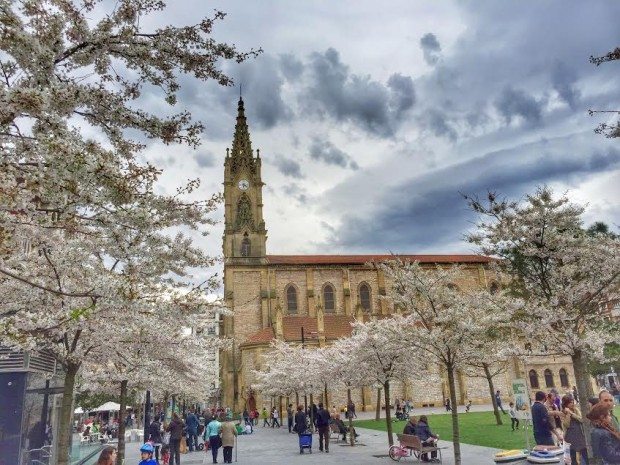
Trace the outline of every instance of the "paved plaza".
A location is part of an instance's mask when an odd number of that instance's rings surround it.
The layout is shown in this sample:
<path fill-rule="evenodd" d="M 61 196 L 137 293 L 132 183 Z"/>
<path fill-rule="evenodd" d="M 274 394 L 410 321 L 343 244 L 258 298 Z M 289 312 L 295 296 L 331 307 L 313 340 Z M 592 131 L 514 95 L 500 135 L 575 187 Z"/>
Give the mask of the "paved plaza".
<path fill-rule="evenodd" d="M 297 434 L 289 434 L 286 427 L 272 429 L 258 426 L 252 435 L 238 437 L 237 460 L 239 464 L 271 464 L 275 465 L 318 464 L 326 465 L 361 464 L 386 464 L 395 463 L 388 457 L 387 434 L 383 432 L 359 428 L 359 442 L 354 448 L 339 442 L 331 443 L 329 455 L 318 451 L 318 435 L 314 434 L 313 443 L 313 453 L 299 454 Z M 491 458 L 497 449 L 461 444 L 464 465 L 478 465 L 494 463 Z M 182 455 L 181 460 L 182 465 L 211 464 L 212 460 L 211 452 L 199 451 Z M 130 442 L 127 446 L 127 454 L 126 465 L 137 465 L 139 461 L 139 444 Z M 444 441 L 440 441 L 440 445 L 446 447 L 443 451 L 444 465 L 450 465 L 454 463 L 451 443 Z M 417 463 L 415 459 L 402 459 L 402 463 L 412 462 Z M 222 453 L 220 448 L 218 463 L 223 463 Z M 233 462 L 235 456 L 233 451 Z"/>

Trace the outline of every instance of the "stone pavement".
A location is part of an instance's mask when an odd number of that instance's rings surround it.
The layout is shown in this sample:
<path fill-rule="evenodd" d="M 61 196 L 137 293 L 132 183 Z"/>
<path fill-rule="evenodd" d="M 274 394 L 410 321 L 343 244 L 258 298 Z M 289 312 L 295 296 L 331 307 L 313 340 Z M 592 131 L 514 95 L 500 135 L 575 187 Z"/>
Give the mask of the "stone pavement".
<path fill-rule="evenodd" d="M 339 442 L 330 444 L 330 454 L 318 452 L 318 434 L 313 437 L 313 453 L 299 454 L 298 439 L 297 434 L 289 434 L 286 426 L 279 429 L 265 428 L 258 426 L 252 435 L 238 437 L 237 455 L 239 464 L 308 465 L 320 464 L 325 465 L 371 464 L 386 465 L 394 463 L 387 455 L 388 449 L 387 434 L 384 432 L 358 428 L 359 441 L 354 448 Z M 492 457 L 497 450 L 485 447 L 462 444 L 461 448 L 464 465 L 475 465 L 494 464 Z M 198 451 L 182 455 L 181 460 L 182 465 L 206 465 L 212 463 L 211 452 Z M 128 443 L 125 465 L 137 465 L 139 461 L 139 443 Z M 448 448 L 443 450 L 443 465 L 454 465 L 451 442 L 440 441 L 440 445 Z M 402 459 L 400 463 L 418 463 L 414 458 Z M 218 462 L 223 463 L 222 453 L 220 448 Z M 233 462 L 235 455 L 233 451 Z"/>

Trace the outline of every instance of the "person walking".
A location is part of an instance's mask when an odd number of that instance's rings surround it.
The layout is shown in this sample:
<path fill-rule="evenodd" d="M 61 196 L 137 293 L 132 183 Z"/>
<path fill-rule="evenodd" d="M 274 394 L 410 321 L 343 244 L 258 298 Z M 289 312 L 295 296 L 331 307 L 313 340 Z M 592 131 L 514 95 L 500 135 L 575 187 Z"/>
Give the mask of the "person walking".
<path fill-rule="evenodd" d="M 319 450 L 321 451 L 325 450 L 326 453 L 329 453 L 329 438 L 330 434 L 329 427 L 330 415 L 328 411 L 324 408 L 322 403 L 319 404 L 315 418 L 315 426 L 317 427 L 319 434 Z"/>
<path fill-rule="evenodd" d="M 205 435 L 208 439 L 212 454 L 213 464 L 218 463 L 217 459 L 219 448 L 221 445 L 221 440 L 220 436 L 222 428 L 222 424 L 215 417 L 207 426 L 205 431 Z"/>
<path fill-rule="evenodd" d="M 446 398 L 445 403 L 444 401 L 444 405 L 447 413 L 451 411 L 451 403 L 450 398 Z"/>
<path fill-rule="evenodd" d="M 180 465 L 180 446 L 184 427 L 183 423 L 178 414 L 175 411 L 172 416 L 172 421 L 165 430 L 170 433 L 170 439 L 169 441 L 171 458 L 170 465 Z"/>
<path fill-rule="evenodd" d="M 357 418 L 357 416 L 355 410 L 355 404 L 353 401 L 349 401 L 347 404 L 347 413 L 350 417 L 351 418 Z"/>
<path fill-rule="evenodd" d="M 263 420 L 263 427 L 268 427 L 270 426 L 269 421 L 269 415 L 265 406 L 262 410 L 261 413 L 261 417 Z"/>
<path fill-rule="evenodd" d="M 577 455 L 581 455 L 580 465 L 588 465 L 588 461 L 585 437 L 583 431 L 582 418 L 580 413 L 575 406 L 575 401 L 572 395 L 565 395 L 562 399 L 561 403 L 562 415 L 562 427 L 564 434 L 564 441 L 570 444 L 570 449 L 571 463 L 577 464 Z"/>
<path fill-rule="evenodd" d="M 620 464 L 620 433 L 614 426 L 608 407 L 598 402 L 590 411 L 586 416 L 592 423 L 591 440 L 592 450 L 594 457 L 601 458 L 604 465 L 616 465 Z"/>
<path fill-rule="evenodd" d="M 503 409 L 501 396 L 500 394 L 500 390 L 497 390 L 495 394 L 495 399 L 497 406 L 502 412 L 504 414 L 508 413 Z"/>
<path fill-rule="evenodd" d="M 193 452 L 194 448 L 198 451 L 198 430 L 199 422 L 197 417 L 194 412 L 193 407 L 188 414 L 186 420 L 187 436 L 187 440 L 189 452 Z"/>
<path fill-rule="evenodd" d="M 614 428 L 618 431 L 620 431 L 620 424 L 618 418 L 614 414 L 614 397 L 610 392 L 606 390 L 602 390 L 598 395 L 599 403 L 600 403 L 608 408 Z"/>
<path fill-rule="evenodd" d="M 294 405 L 290 404 L 287 407 L 287 424 L 289 433 L 293 433 L 294 419 L 294 415 L 293 406 Z"/>
<path fill-rule="evenodd" d="M 223 451 L 224 463 L 232 463 L 232 454 L 233 448 L 235 444 L 235 438 L 238 434 L 237 430 L 233 421 L 227 421 L 221 425 L 221 439 Z"/>
<path fill-rule="evenodd" d="M 299 435 L 303 434 L 307 429 L 307 417 L 302 405 L 297 406 L 297 411 L 294 418 L 295 423 L 294 427 L 294 431 Z"/>
<path fill-rule="evenodd" d="M 553 440 L 552 433 L 554 426 L 554 422 L 551 421 L 548 410 L 544 403 L 547 395 L 542 391 L 537 391 L 535 394 L 535 401 L 531 408 L 532 423 L 535 441 L 537 445 L 546 445 L 551 446 L 555 445 Z"/>
<path fill-rule="evenodd" d="M 149 427 L 148 431 L 149 435 L 148 440 L 153 444 L 155 453 L 155 459 L 157 463 L 159 463 L 160 457 L 159 452 L 163 442 L 161 434 L 161 425 L 158 420 L 159 416 L 155 416 Z"/>
<path fill-rule="evenodd" d="M 436 446 L 436 443 L 439 437 L 440 436 L 432 432 L 429 426 L 427 416 L 421 415 L 415 429 L 416 433 L 420 440 L 423 446 Z M 428 453 L 423 454 L 419 457 L 423 462 L 436 461 L 437 455 L 437 450 L 431 452 L 431 456 L 429 461 Z"/>
<path fill-rule="evenodd" d="M 509 414 L 511 421 L 511 427 L 512 431 L 515 431 L 515 429 L 519 430 L 519 420 L 516 413 L 513 402 L 509 402 Z"/>
<path fill-rule="evenodd" d="M 272 415 L 272 422 L 271 427 L 273 428 L 277 425 L 278 428 L 280 428 L 279 415 L 278 409 L 275 407 L 273 407 L 271 417 Z"/>

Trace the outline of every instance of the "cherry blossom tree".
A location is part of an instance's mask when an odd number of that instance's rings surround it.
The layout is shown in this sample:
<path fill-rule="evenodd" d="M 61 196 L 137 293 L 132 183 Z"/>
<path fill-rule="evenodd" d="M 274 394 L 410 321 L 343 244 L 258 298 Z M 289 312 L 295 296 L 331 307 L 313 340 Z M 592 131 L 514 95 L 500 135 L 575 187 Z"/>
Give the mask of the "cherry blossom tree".
<path fill-rule="evenodd" d="M 423 267 L 417 262 L 405 262 L 395 259 L 378 265 L 393 284 L 387 297 L 407 315 L 400 325 L 409 328 L 399 342 L 411 351 L 440 364 L 447 374 L 450 399 L 453 406 L 457 406 L 455 377 L 458 369 L 462 369 L 465 363 L 478 353 L 480 329 L 493 327 L 499 320 L 501 316 L 488 311 L 485 307 L 474 305 L 466 290 L 479 285 L 460 266 L 444 267 Z M 459 426 L 457 409 L 452 408 L 452 439 L 456 465 L 461 463 Z"/>
<path fill-rule="evenodd" d="M 501 199 L 491 192 L 485 202 L 472 197 L 467 197 L 470 206 L 480 217 L 476 231 L 469 236 L 469 240 L 478 246 L 482 253 L 500 258 L 498 265 L 502 271 L 513 276 L 509 291 L 523 302 L 523 307 L 513 312 L 512 319 L 533 349 L 543 355 L 556 354 L 571 356 L 578 390 L 581 398 L 586 399 L 593 395 L 588 368 L 588 359 L 604 359 L 604 349 L 608 343 L 620 340 L 620 329 L 608 317 L 608 303 L 620 299 L 620 239 L 608 234 L 591 234 L 584 230 L 582 219 L 584 208 L 571 203 L 566 196 L 555 197 L 548 187 L 540 187 L 521 202 L 513 202 Z M 584 415 L 589 407 L 588 403 L 583 403 Z"/>
<path fill-rule="evenodd" d="M 115 313 L 180 292 L 189 283 L 188 269 L 212 266 L 213 260 L 192 246 L 188 237 L 167 235 L 171 228 L 201 229 L 214 223 L 209 216 L 219 196 L 200 201 L 187 201 L 200 183 L 192 180 L 173 195 L 155 195 L 155 188 L 161 169 L 140 160 L 145 138 L 194 146 L 200 142 L 201 125 L 184 110 L 174 113 L 179 73 L 190 74 L 201 80 L 213 79 L 223 85 L 232 84 L 219 65 L 220 60 L 242 61 L 257 52 L 243 53 L 211 37 L 214 24 L 225 16 L 220 11 L 192 26 L 147 29 L 145 18 L 166 8 L 161 0 L 120 0 L 106 13 L 107 4 L 98 0 L 35 0 L 26 2 L 5 1 L 0 4 L 2 11 L 0 104 L 0 273 L 4 290 L 0 328 L 7 345 L 21 349 L 43 348 L 53 353 L 66 371 L 59 436 L 59 465 L 68 464 L 69 425 L 76 377 L 83 363 L 94 350 L 122 330 L 110 323 Z M 159 96 L 172 107 L 170 113 L 149 114 L 140 108 L 142 93 Z M 186 290 L 177 303 L 190 306 Z M 161 312 L 154 312 L 150 323 L 157 326 Z M 129 138 L 130 131 L 138 140 Z"/>

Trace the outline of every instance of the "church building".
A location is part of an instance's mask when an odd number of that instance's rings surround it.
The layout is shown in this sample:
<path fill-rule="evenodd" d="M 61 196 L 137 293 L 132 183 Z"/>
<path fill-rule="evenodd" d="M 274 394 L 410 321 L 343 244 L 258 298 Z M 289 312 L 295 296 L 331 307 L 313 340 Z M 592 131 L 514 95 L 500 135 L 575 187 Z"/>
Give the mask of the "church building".
<path fill-rule="evenodd" d="M 220 360 L 222 405 L 233 407 L 237 412 L 242 409 L 269 406 L 274 400 L 263 396 L 253 387 L 254 370 L 260 369 L 269 353 L 273 339 L 319 347 L 351 334 L 351 321 L 385 317 L 395 311 L 389 303 L 380 298 L 390 286 L 382 272 L 371 264 L 389 259 L 387 254 L 365 255 L 275 255 L 267 253 L 267 230 L 263 215 L 263 180 L 261 172 L 262 160 L 259 150 L 253 151 L 243 102 L 240 98 L 232 148 L 227 150 L 224 166 L 225 227 L 223 238 L 225 303 L 234 313 L 223 318 L 220 333 L 233 339 L 233 349 L 222 353 Z M 506 372 L 493 380 L 504 396 L 510 396 L 511 379 L 526 378 L 532 389 L 557 387 L 561 392 L 567 390 L 574 381 L 570 359 L 532 357 L 527 360 L 514 360 L 507 364 Z M 440 406 L 447 395 L 447 384 L 439 368 L 430 367 L 425 379 L 409 379 L 392 389 L 394 398 L 411 399 L 416 406 Z M 401 255 L 400 259 L 416 261 L 429 266 L 460 264 L 469 272 L 471 279 L 467 285 L 492 287 L 499 285 L 489 266 L 490 258 L 478 255 L 450 255 Z M 469 377 L 459 373 L 457 398 L 461 404 L 469 400 L 475 403 L 490 403 L 489 392 L 485 378 Z M 370 387 L 354 392 L 353 399 L 359 409 L 375 408 L 376 394 Z M 329 404 L 343 405 L 345 393 L 331 393 Z M 430 387 L 428 379 L 436 380 Z M 322 394 L 316 393 L 319 400 Z"/>

